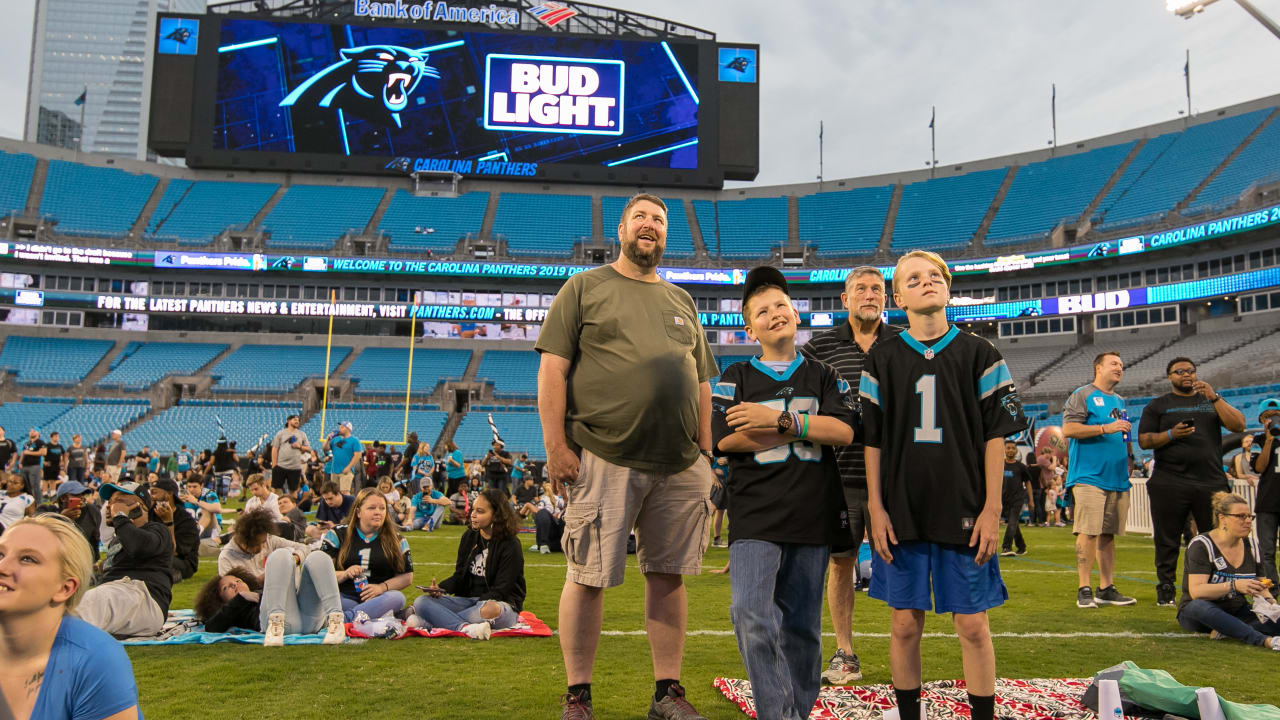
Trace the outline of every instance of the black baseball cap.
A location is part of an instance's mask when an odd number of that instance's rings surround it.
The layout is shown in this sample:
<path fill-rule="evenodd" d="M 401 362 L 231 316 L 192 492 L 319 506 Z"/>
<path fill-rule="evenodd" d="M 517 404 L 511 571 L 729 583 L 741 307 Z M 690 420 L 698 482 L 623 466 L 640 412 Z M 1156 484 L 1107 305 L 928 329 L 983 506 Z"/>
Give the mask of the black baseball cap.
<path fill-rule="evenodd" d="M 783 292 L 789 296 L 788 284 L 782 272 L 773 266 L 759 266 L 747 272 L 742 297 L 742 305 L 746 305 L 748 299 L 763 286 L 772 285 L 780 287 Z"/>

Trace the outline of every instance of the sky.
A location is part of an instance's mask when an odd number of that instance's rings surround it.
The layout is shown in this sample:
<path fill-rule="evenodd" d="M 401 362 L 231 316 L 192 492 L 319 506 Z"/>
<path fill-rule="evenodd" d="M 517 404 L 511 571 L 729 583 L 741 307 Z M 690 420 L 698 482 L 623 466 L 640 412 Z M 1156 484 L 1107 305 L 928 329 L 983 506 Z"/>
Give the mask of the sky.
<path fill-rule="evenodd" d="M 1221 0 L 1190 21 L 1169 14 L 1161 0 L 966 0 L 962 2 L 942 0 L 652 0 L 631 4 L 618 0 L 615 5 L 712 31 L 723 42 L 752 42 L 761 44 L 761 169 L 755 183 L 767 185 L 814 181 L 819 173 L 818 124 L 825 123 L 823 160 L 825 180 L 924 169 L 930 157 L 929 108 L 937 106 L 937 155 L 940 166 L 1044 148 L 1052 135 L 1050 85 L 1057 83 L 1057 138 L 1060 145 L 1179 117 L 1186 106 L 1183 65 L 1190 50 L 1192 115 L 1280 92 L 1280 41 L 1232 1 Z M 0 27 L 0 66 L 11 68 L 0 77 L 0 137 L 21 137 L 35 0 L 4 0 L 5 21 Z M 1253 0 L 1261 10 L 1280 21 L 1280 0 Z"/>

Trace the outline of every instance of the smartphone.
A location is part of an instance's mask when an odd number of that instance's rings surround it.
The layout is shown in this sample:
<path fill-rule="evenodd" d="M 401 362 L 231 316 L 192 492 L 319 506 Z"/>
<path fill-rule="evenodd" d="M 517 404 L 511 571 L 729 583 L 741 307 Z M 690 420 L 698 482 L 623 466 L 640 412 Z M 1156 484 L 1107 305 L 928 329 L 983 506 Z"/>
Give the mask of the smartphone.
<path fill-rule="evenodd" d="M 1196 424 L 1194 418 L 1188 418 L 1182 421 L 1182 422 L 1186 427 L 1194 429 Z"/>
<path fill-rule="evenodd" d="M 83 498 L 76 496 L 74 496 L 68 499 L 68 509 L 77 509 L 81 507 L 83 500 Z"/>
<path fill-rule="evenodd" d="M 429 586 L 417 585 L 414 586 L 421 591 L 426 592 L 430 592 L 433 590 Z"/>

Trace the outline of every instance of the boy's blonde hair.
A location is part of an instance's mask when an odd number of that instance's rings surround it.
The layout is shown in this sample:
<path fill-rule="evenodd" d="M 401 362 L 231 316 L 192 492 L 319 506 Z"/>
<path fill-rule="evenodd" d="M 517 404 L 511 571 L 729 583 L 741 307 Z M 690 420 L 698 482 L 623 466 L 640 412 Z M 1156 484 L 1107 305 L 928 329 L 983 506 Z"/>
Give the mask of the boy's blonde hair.
<path fill-rule="evenodd" d="M 899 292 L 900 271 L 904 263 L 909 259 L 918 258 L 924 259 L 941 271 L 948 289 L 950 289 L 952 281 L 952 276 L 943 257 L 933 252 L 925 250 L 913 250 L 900 257 L 895 267 L 893 275 L 893 289 L 895 293 Z"/>

